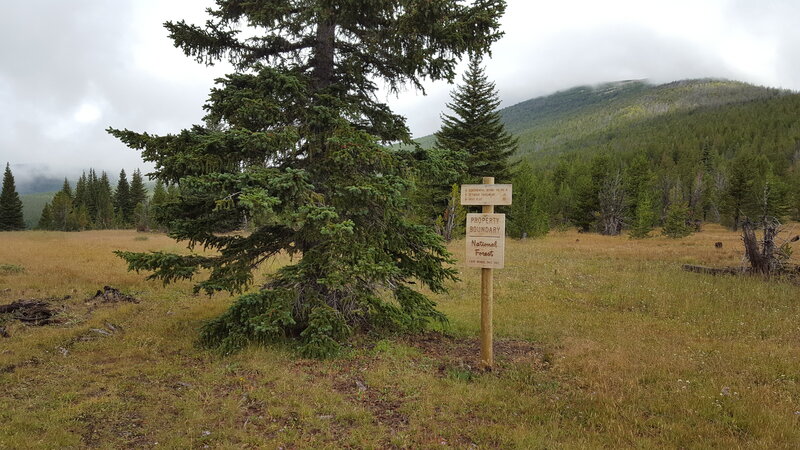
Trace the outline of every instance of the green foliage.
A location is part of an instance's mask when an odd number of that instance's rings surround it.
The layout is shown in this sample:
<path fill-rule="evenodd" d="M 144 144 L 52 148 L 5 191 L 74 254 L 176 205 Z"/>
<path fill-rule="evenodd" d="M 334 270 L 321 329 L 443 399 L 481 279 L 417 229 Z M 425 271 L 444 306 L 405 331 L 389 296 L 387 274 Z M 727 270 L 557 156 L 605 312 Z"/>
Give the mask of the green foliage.
<path fill-rule="evenodd" d="M 731 81 L 706 79 L 687 80 L 656 86 L 638 81 L 611 83 L 595 87 L 580 87 L 520 103 L 500 111 L 504 126 L 518 138 L 520 157 L 531 162 L 536 172 L 544 175 L 553 183 L 556 200 L 548 211 L 552 223 L 560 227 L 575 226 L 584 231 L 597 230 L 602 213 L 599 202 L 600 187 L 607 186 L 606 177 L 621 171 L 625 197 L 625 223 L 633 225 L 640 190 L 649 190 L 660 220 L 665 219 L 671 189 L 677 185 L 688 205 L 690 221 L 717 221 L 735 228 L 744 216 L 758 215 L 766 179 L 772 173 L 771 191 L 777 213 L 800 217 L 800 184 L 797 180 L 800 145 L 800 94 L 778 89 L 769 89 Z M 433 145 L 432 136 L 417 141 Z M 596 159 L 606 154 L 606 167 Z"/>
<path fill-rule="evenodd" d="M 5 264 L 0 264 L 0 275 L 7 275 L 25 273 L 25 268 L 19 265 L 11 264 L 7 264 L 3 263 Z"/>
<path fill-rule="evenodd" d="M 296 301 L 296 294 L 289 289 L 276 289 L 272 290 L 264 290 L 254 293 L 240 296 L 227 312 L 204 325 L 200 337 L 200 341 L 203 345 L 217 348 L 222 352 L 227 354 L 235 352 L 252 343 L 264 344 L 273 343 L 281 340 L 287 336 L 287 332 L 295 331 L 296 323 L 292 316 L 292 308 Z"/>
<path fill-rule="evenodd" d="M 376 100 L 377 81 L 385 82 L 393 92 L 405 83 L 420 88 L 423 80 L 453 79 L 458 59 L 467 54 L 482 54 L 499 38 L 498 21 L 506 6 L 502 0 L 457 1 L 361 2 L 307 2 L 291 7 L 273 2 L 219 1 L 204 29 L 181 22 L 165 24 L 176 45 L 188 55 L 208 64 L 227 57 L 237 71 L 218 80 L 207 101 L 205 123 L 173 135 L 160 136 L 110 128 L 109 132 L 156 164 L 155 177 L 167 184 L 180 184 L 180 194 L 156 208 L 171 237 L 211 250 L 209 256 L 119 252 L 133 270 L 146 270 L 165 282 L 192 277 L 204 269 L 210 275 L 194 285 L 197 292 L 245 291 L 253 281 L 252 271 L 270 257 L 281 252 L 303 256 L 297 263 L 277 270 L 261 293 L 243 295 L 224 316 L 208 324 L 202 342 L 231 352 L 249 343 L 267 343 L 280 333 L 300 340 L 304 354 L 319 356 L 330 354 L 347 333 L 374 329 L 396 322 L 410 326 L 443 319 L 430 300 L 406 287 L 410 282 L 439 293 L 457 272 L 446 266 L 452 261 L 441 240 L 429 227 L 412 222 L 407 194 L 412 189 L 413 158 L 381 146 L 377 141 L 410 141 L 404 119 Z M 246 223 L 252 224 L 251 234 L 224 234 Z M 242 25 L 250 23 L 267 34 L 239 33 Z"/>
<path fill-rule="evenodd" d="M 465 151 L 435 148 L 420 151 L 417 155 L 418 160 L 415 169 L 415 181 L 414 186 L 410 193 L 414 207 L 414 214 L 422 223 L 434 224 L 442 235 L 445 228 L 445 221 L 444 216 L 456 206 L 460 207 L 460 198 L 453 203 L 452 187 L 461 185 L 465 181 L 467 155 Z M 439 224 L 435 224 L 437 220 L 441 220 Z"/>
<path fill-rule="evenodd" d="M 99 178 L 94 169 L 89 169 L 88 173 L 84 172 L 77 181 L 73 197 L 69 180 L 65 180 L 61 191 L 47 201 L 42 208 L 38 225 L 38 229 L 68 231 L 79 231 L 89 229 L 112 229 L 116 224 L 113 201 L 113 194 L 107 174 L 103 171 Z"/>
<path fill-rule="evenodd" d="M 439 235 L 447 242 L 457 237 L 463 236 L 465 232 L 466 210 L 460 203 L 460 184 L 452 184 L 443 213 L 437 217 L 434 223 L 434 228 Z"/>
<path fill-rule="evenodd" d="M 38 222 L 37 228 L 43 230 L 48 230 L 53 229 L 54 225 L 53 224 L 53 219 L 50 204 L 46 203 L 43 208 L 41 214 L 40 218 Z"/>
<path fill-rule="evenodd" d="M 656 221 L 656 215 L 651 195 L 649 191 L 645 190 L 641 190 L 638 196 L 632 225 L 629 234 L 630 238 L 639 239 L 650 237 L 650 233 L 653 229 Z"/>
<path fill-rule="evenodd" d="M 54 197 L 50 205 L 51 218 L 50 223 L 52 227 L 48 229 L 63 231 L 74 231 L 71 227 L 73 223 L 70 220 L 70 214 L 72 213 L 73 203 L 68 191 L 61 190 Z"/>
<path fill-rule="evenodd" d="M 131 181 L 129 189 L 129 204 L 132 208 L 131 215 L 135 223 L 134 211 L 140 203 L 146 202 L 148 198 L 147 191 L 144 185 L 144 181 L 140 170 L 135 168 Z"/>
<path fill-rule="evenodd" d="M 13 175 L 10 169 L 10 164 L 7 163 L 3 177 L 2 188 L 0 191 L 0 231 L 13 231 L 25 229 L 25 224 L 23 216 L 22 202 L 16 190 Z"/>
<path fill-rule="evenodd" d="M 300 333 L 302 344 L 298 349 L 304 356 L 312 358 L 323 358 L 335 355 L 339 351 L 340 346 L 339 342 L 349 336 L 351 332 L 351 328 L 347 325 L 343 316 L 339 311 L 325 304 L 321 304 L 312 309 L 308 319 L 308 326 Z"/>
<path fill-rule="evenodd" d="M 122 169 L 119 175 L 119 179 L 117 185 L 114 195 L 114 210 L 118 224 L 123 227 L 130 223 L 131 223 L 134 205 L 131 204 L 131 195 L 130 186 L 124 169 Z"/>
<path fill-rule="evenodd" d="M 145 200 L 138 203 L 134 209 L 133 215 L 134 223 L 133 221 L 134 226 L 137 231 L 150 231 L 153 221 L 151 214 L 152 209 L 148 201 Z"/>
<path fill-rule="evenodd" d="M 578 165 L 574 174 L 575 198 L 575 205 L 571 219 L 574 225 L 584 232 L 597 230 L 598 225 L 597 220 L 601 210 L 600 196 L 606 182 L 611 175 L 611 158 L 605 154 L 595 155 L 589 165 Z"/>
<path fill-rule="evenodd" d="M 671 202 L 668 208 L 662 232 L 666 236 L 674 239 L 685 237 L 693 233 L 692 227 L 688 225 L 689 217 L 689 210 L 687 202 L 680 198 L 680 194 L 677 189 L 673 189 Z"/>
<path fill-rule="evenodd" d="M 517 168 L 513 181 L 514 198 L 512 202 L 508 226 L 509 235 L 519 238 L 534 237 L 544 237 L 549 231 L 549 213 L 552 194 L 552 187 L 544 180 L 537 179 L 532 167 L 528 162 L 523 162 Z"/>
<path fill-rule="evenodd" d="M 487 176 L 495 177 L 496 182 L 501 183 L 510 181 L 512 177 L 511 165 L 508 159 L 516 152 L 517 142 L 505 129 L 497 109 L 500 103 L 495 84 L 489 81 L 481 65 L 480 59 L 472 57 L 462 83 L 451 94 L 452 101 L 446 106 L 453 112 L 442 116 L 442 127 L 436 134 L 436 147 L 449 151 L 466 153 L 466 175 L 461 181 L 469 181 L 476 182 Z"/>

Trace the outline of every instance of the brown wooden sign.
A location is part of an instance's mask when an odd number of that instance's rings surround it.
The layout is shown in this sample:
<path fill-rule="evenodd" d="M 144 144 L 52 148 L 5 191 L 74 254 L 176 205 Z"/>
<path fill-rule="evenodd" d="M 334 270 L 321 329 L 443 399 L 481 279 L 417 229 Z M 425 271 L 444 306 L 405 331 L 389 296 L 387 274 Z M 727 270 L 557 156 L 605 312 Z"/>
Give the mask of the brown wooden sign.
<path fill-rule="evenodd" d="M 505 221 L 505 214 L 467 214 L 466 245 L 466 267 L 473 267 L 495 269 L 502 269 L 504 265 Z"/>
<path fill-rule="evenodd" d="M 461 185 L 461 205 L 512 205 L 512 184 L 475 184 L 473 185 Z"/>

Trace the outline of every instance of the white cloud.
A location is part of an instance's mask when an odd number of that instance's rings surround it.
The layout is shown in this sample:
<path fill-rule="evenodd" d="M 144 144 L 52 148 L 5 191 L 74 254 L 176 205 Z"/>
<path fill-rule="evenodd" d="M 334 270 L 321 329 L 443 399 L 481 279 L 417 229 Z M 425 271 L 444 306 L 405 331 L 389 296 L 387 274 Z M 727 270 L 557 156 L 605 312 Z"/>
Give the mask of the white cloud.
<path fill-rule="evenodd" d="M 202 120 L 202 106 L 215 78 L 226 72 L 226 65 L 209 68 L 197 63 L 174 47 L 162 25 L 164 21 L 185 19 L 191 23 L 202 23 L 211 0 L 77 0 L 69 2 L 50 0 L 31 0 L 6 4 L 0 19 L 0 65 L 0 160 L 43 170 L 49 163 L 55 176 L 90 167 L 115 172 L 122 168 L 144 167 L 138 152 L 128 149 L 103 131 L 108 126 L 159 133 L 176 132 Z M 800 85 L 800 28 L 794 23 L 800 15 L 800 2 L 793 0 L 682 0 L 660 1 L 622 0 L 571 0 L 551 1 L 509 0 L 508 14 L 502 19 L 506 36 L 495 46 L 492 58 L 486 60 L 488 76 L 496 82 L 504 106 L 577 85 L 635 78 L 647 78 L 663 82 L 692 77 L 721 77 L 798 90 Z M 397 111 L 406 116 L 415 136 L 435 132 L 453 86 L 440 82 L 427 84 L 427 98 L 408 90 L 399 97 L 384 97 Z"/>

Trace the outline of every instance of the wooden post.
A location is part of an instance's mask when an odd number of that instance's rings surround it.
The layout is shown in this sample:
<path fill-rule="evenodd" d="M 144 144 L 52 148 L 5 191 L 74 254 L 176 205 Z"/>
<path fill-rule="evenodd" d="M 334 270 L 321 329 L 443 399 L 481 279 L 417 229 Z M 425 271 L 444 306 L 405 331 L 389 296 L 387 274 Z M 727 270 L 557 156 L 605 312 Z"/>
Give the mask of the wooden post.
<path fill-rule="evenodd" d="M 493 335 L 492 318 L 493 296 L 493 269 L 489 268 L 482 268 L 481 279 L 481 349 L 480 362 L 483 369 L 490 370 L 493 368 Z M 483 214 L 494 213 L 494 205 L 482 205 L 482 212 Z M 494 184 L 494 177 L 483 177 L 482 184 Z"/>

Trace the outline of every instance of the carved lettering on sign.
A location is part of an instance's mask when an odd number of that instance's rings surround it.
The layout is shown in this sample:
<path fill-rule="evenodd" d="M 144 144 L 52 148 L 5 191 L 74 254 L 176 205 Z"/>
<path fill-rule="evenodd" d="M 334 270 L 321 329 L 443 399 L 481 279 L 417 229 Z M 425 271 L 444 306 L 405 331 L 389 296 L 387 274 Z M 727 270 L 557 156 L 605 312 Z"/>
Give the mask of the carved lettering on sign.
<path fill-rule="evenodd" d="M 504 267 L 505 222 L 505 214 L 467 214 L 466 253 L 466 267 L 493 268 L 500 269 Z"/>
<path fill-rule="evenodd" d="M 510 205 L 512 202 L 512 184 L 476 184 L 474 185 L 461 185 L 461 205 Z"/>

